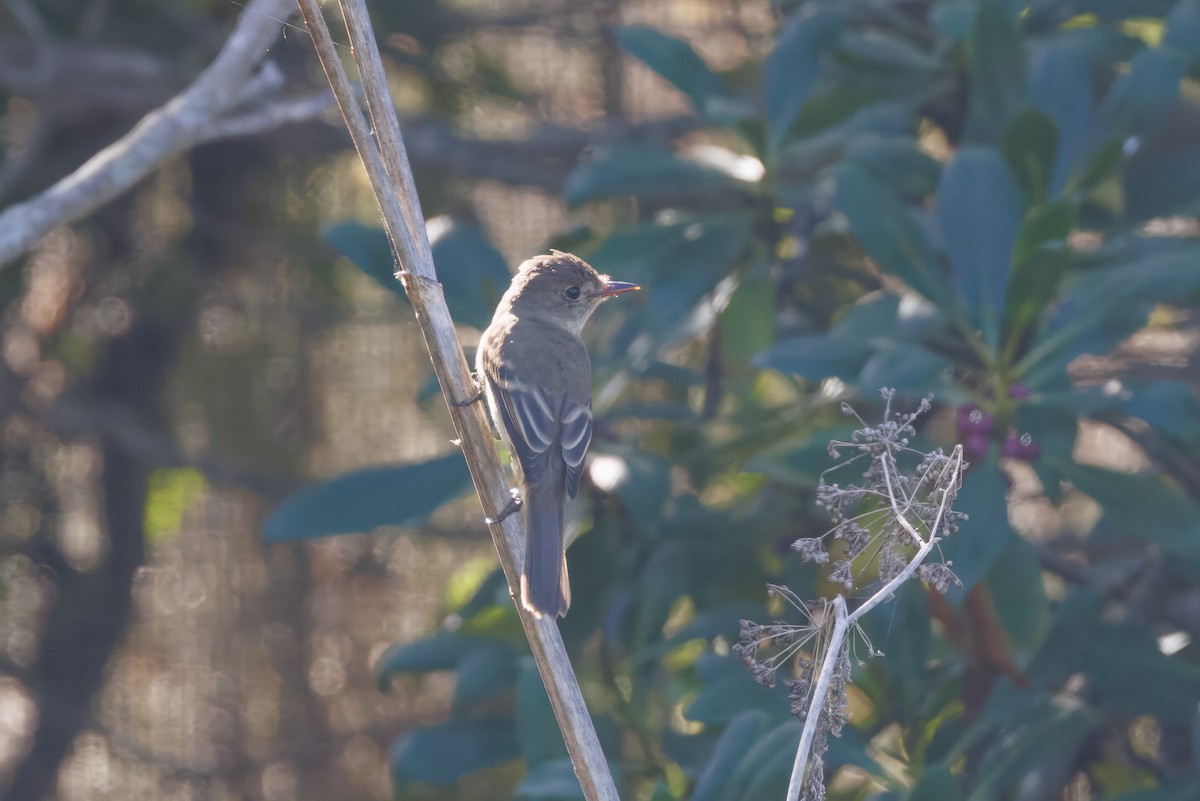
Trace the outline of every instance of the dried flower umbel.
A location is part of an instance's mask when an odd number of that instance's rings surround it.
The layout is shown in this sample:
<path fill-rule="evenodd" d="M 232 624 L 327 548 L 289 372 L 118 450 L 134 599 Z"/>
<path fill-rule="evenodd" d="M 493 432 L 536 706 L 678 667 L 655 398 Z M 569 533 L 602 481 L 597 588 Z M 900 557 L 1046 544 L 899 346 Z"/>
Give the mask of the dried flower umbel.
<path fill-rule="evenodd" d="M 880 656 L 858 623 L 867 612 L 892 598 L 899 586 L 916 575 L 940 593 L 959 582 L 948 563 L 926 562 L 942 539 L 956 532 L 965 515 L 952 510 L 965 466 L 960 445 L 947 455 L 940 449 L 925 454 L 909 447 L 916 419 L 930 409 L 930 398 L 923 399 L 913 413 L 893 412 L 894 390 L 883 389 L 884 419 L 877 427 L 863 423 L 848 442 L 830 443 L 831 458 L 848 457 L 822 475 L 815 502 L 830 514 L 832 526 L 822 537 L 797 539 L 791 547 L 807 561 L 828 566 L 828 578 L 849 590 L 855 587 L 867 566 L 874 565 L 879 588 L 851 612 L 844 596 L 805 602 L 787 587 L 768 585 L 770 595 L 781 598 L 802 616 L 801 624 L 742 622 L 740 642 L 733 649 L 759 683 L 774 687 L 778 670 L 784 669 L 793 714 L 805 722 L 788 792 L 788 801 L 824 801 L 823 759 L 830 733 L 839 737 L 846 719 L 846 682 L 850 680 L 852 643 L 856 636 L 864 642 L 868 656 Z M 862 467 L 861 480 L 844 486 L 827 481 L 830 475 L 854 465 Z M 829 549 L 830 540 L 841 542 L 834 558 Z M 847 404 L 844 412 L 859 417 Z"/>

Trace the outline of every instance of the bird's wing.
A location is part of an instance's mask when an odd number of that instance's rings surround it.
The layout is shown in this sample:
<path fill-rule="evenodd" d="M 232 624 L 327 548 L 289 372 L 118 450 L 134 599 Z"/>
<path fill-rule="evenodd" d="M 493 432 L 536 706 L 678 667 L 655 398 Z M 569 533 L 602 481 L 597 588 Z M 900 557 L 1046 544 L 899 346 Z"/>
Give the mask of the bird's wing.
<path fill-rule="evenodd" d="M 559 425 L 556 403 L 544 390 L 529 382 L 523 381 L 507 363 L 490 366 L 486 373 L 492 394 L 496 401 L 509 442 L 527 481 L 537 482 L 546 468 L 548 450 L 558 437 Z"/>
<path fill-rule="evenodd" d="M 592 437 L 592 409 L 590 397 L 584 405 L 576 402 L 568 397 L 564 397 L 561 418 L 562 427 L 561 434 L 561 444 L 563 456 L 567 468 L 566 487 L 568 498 L 576 497 L 583 468 L 584 458 Z"/>

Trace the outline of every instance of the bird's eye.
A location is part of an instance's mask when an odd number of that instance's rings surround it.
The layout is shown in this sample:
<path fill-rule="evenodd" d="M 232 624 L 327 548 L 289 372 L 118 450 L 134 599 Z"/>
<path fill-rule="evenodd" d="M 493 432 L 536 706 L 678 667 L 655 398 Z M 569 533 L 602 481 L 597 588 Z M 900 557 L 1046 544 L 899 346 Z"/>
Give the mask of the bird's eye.
<path fill-rule="evenodd" d="M 574 301 L 579 299 L 581 292 L 579 287 L 571 286 L 565 290 L 565 295 L 567 299 Z"/>

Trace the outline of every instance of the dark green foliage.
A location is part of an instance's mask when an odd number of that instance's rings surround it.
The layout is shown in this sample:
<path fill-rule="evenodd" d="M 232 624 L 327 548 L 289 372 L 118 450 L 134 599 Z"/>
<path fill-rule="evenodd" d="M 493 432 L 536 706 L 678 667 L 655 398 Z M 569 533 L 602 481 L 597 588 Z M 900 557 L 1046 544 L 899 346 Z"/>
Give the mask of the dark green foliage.
<path fill-rule="evenodd" d="M 788 718 L 787 688 L 760 686 L 729 651 L 741 619 L 785 618 L 795 610 L 765 603 L 764 582 L 786 583 L 803 599 L 831 592 L 821 567 L 801 564 L 785 546 L 828 527 L 811 502 L 819 475 L 832 464 L 826 444 L 851 429 L 837 407 L 845 397 L 866 417 L 884 385 L 911 400 L 933 392 L 945 415 L 913 447 L 965 445 L 971 463 L 955 507 L 970 517 L 940 551 L 965 586 L 936 601 L 913 584 L 867 618 L 866 632 L 885 656 L 854 668 L 861 707 L 827 754 L 827 776 L 852 763 L 875 781 L 843 797 L 1008 800 L 1025 776 L 1090 777 L 1093 798 L 1163 801 L 1196 797 L 1196 784 L 1163 754 L 1139 757 L 1153 772 L 1124 761 L 1130 719 L 1141 716 L 1167 738 L 1194 726 L 1200 682 L 1194 645 L 1166 654 L 1156 638 L 1185 626 L 1165 608 L 1195 591 L 1200 562 L 1200 487 L 1195 473 L 1164 466 L 1193 464 L 1200 431 L 1195 375 L 1111 373 L 1101 381 L 1070 372 L 1079 356 L 1106 357 L 1151 321 L 1165 329 L 1194 314 L 1200 295 L 1200 249 L 1185 236 L 1153 235 L 1142 223 L 1200 209 L 1200 159 L 1193 135 L 1183 147 L 1159 148 L 1166 121 L 1194 108 L 1200 3 L 951 1 L 897 17 L 867 13 L 854 3 L 792 2 L 752 88 L 715 72 L 683 41 L 641 25 L 617 30 L 617 43 L 686 96 L 715 134 L 706 153 L 623 142 L 577 166 L 562 190 L 572 207 L 633 198 L 640 216 L 608 232 L 576 237 L 578 252 L 601 270 L 644 286 L 643 295 L 607 306 L 596 319 L 598 455 L 613 472 L 585 485 L 583 537 L 570 551 L 577 601 L 562 626 L 596 716 L 611 736 L 607 752 L 631 798 L 778 799 L 786 786 L 801 724 Z M 379 667 L 386 681 L 401 672 L 456 671 L 454 720 L 410 734 L 393 761 L 402 781 L 442 782 L 520 756 L 527 766 L 521 797 L 568 798 L 578 791 L 536 672 L 516 655 L 514 617 L 500 578 L 495 574 L 459 613 L 463 631 L 390 650 Z M 390 485 L 387 509 L 366 516 L 351 476 L 340 500 L 321 487 L 326 523 L 285 530 L 291 506 L 272 517 L 268 537 L 303 536 L 417 519 L 465 487 L 465 474 L 443 460 Z M 502 277 L 477 230 L 437 256 L 452 308 L 464 323 L 481 325 Z M 1047 509 L 1067 499 L 1096 501 L 1099 522 L 1072 519 L 1072 538 L 1026 540 L 1008 513 L 1013 476 Z M 1115 425 L 1154 455 L 1145 469 L 1130 473 L 1078 461 L 1080 425 Z M 328 235 L 341 252 L 386 283 L 393 268 L 380 236 L 343 225 Z M 874 586 L 874 557 L 861 559 L 851 603 Z M 1126 22 L 1162 23 L 1162 46 L 1151 47 Z M 418 765 L 434 743 L 456 753 Z M 1152 564 L 1162 578 L 1142 586 L 1139 566 Z M 504 716 L 479 721 L 471 713 L 479 704 Z M 1103 238 L 1098 246 L 1080 246 L 1081 230 Z M 891 748 L 886 771 L 869 756 Z"/>

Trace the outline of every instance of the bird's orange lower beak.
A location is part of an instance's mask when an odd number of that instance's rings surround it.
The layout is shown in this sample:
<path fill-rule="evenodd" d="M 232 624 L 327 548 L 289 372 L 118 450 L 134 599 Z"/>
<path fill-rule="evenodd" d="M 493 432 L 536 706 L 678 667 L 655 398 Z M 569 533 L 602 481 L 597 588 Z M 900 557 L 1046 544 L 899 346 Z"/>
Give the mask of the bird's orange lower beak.
<path fill-rule="evenodd" d="M 632 283 L 610 280 L 605 285 L 603 289 L 596 293 L 596 297 L 607 297 L 627 292 L 641 290 L 640 286 Z"/>

